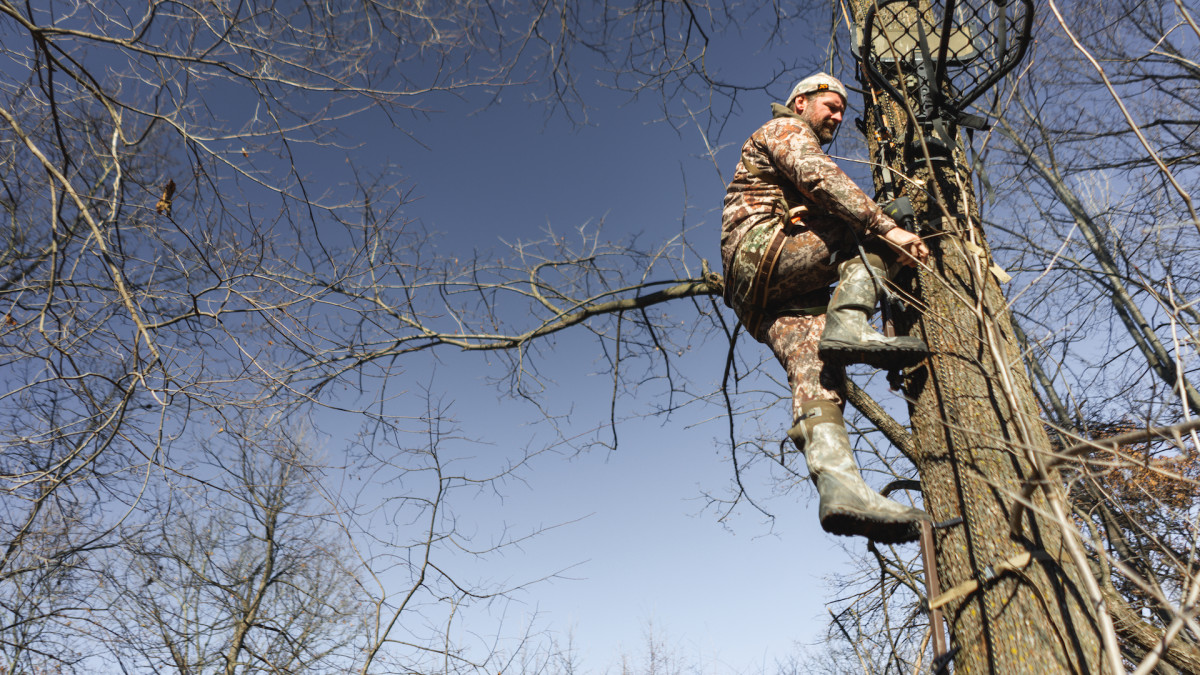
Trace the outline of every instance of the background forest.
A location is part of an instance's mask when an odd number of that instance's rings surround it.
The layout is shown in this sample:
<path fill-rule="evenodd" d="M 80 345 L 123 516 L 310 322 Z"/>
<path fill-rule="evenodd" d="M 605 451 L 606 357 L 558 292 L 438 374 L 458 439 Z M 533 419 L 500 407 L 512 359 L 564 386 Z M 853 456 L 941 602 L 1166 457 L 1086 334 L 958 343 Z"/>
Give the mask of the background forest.
<path fill-rule="evenodd" d="M 529 585 L 571 583 L 569 570 L 510 575 L 505 560 L 564 522 L 555 513 L 494 531 L 468 518 L 474 500 L 515 492 L 537 467 L 620 450 L 651 426 L 721 456 L 723 478 L 701 486 L 698 511 L 729 528 L 742 516 L 769 531 L 778 505 L 811 499 L 802 460 L 785 445 L 787 384 L 767 351 L 745 336 L 721 301 L 716 246 L 719 196 L 745 137 L 799 77 L 821 67 L 855 84 L 847 6 L 825 3 L 519 0 L 297 2 L 0 0 L 0 369 L 0 672 L 450 673 L 725 672 L 728 668 L 682 656 L 652 628 L 636 654 L 601 664 L 582 659 L 570 631 L 510 609 Z M 1003 288 L 1051 451 L 1046 454 L 1071 510 L 1062 535 L 1082 545 L 1124 667 L 1137 672 L 1200 673 L 1196 424 L 1200 222 L 1192 196 L 1200 182 L 1200 16 L 1180 0 L 1038 3 L 1029 56 L 972 108 L 994 127 L 965 135 L 990 256 L 1012 279 Z M 909 673 L 929 668 L 931 656 L 918 549 L 854 543 L 854 562 L 830 585 L 827 643 L 818 651 L 782 654 L 759 671 Z M 678 157 L 627 156 L 590 166 L 586 156 L 485 165 L 472 148 L 504 142 L 506 115 L 536 116 L 548 131 L 603 126 L 620 102 L 673 134 L 682 152 L 710 173 L 670 172 Z M 916 477 L 915 467 L 875 423 L 889 415 L 906 425 L 909 411 L 880 375 L 861 369 L 854 379 L 887 410 L 856 419 L 858 453 L 876 485 Z M 661 165 L 662 182 L 646 188 L 668 220 L 623 227 L 622 165 Z M 511 221 L 522 204 L 570 200 L 574 218 L 525 231 Z M 863 140 L 848 122 L 833 152 L 864 187 L 871 180 Z M 432 165 L 379 151 L 383 132 L 422 148 L 457 139 Z M 550 196 L 539 190 L 549 175 L 576 171 L 582 194 Z M 496 127 L 479 139 L 458 126 L 465 112 Z M 436 173 L 453 186 L 420 200 L 422 176 Z M 482 203 L 494 216 L 468 227 L 457 215 Z M 718 582 L 736 587 L 756 570 L 735 569 Z M 1018 498 L 996 491 L 998 510 Z M 488 430 L 466 433 L 459 416 Z"/>

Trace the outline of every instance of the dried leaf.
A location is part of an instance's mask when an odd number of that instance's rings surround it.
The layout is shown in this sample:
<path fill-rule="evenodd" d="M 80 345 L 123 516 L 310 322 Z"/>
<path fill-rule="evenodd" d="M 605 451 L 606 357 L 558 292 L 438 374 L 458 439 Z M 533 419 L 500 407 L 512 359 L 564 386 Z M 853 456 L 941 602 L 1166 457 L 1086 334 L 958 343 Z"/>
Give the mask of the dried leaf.
<path fill-rule="evenodd" d="M 161 215 L 170 216 L 173 197 L 176 188 L 176 184 L 171 178 L 163 189 L 163 193 L 156 205 L 156 212 Z"/>

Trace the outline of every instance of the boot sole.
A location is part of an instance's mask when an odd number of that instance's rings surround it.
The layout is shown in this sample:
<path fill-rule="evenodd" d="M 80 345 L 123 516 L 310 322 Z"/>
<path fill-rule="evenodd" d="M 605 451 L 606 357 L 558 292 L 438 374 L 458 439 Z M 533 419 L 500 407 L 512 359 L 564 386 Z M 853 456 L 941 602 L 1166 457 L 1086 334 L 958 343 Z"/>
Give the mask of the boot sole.
<path fill-rule="evenodd" d="M 896 369 L 909 367 L 917 364 L 924 360 L 929 354 L 928 350 L 912 349 L 900 349 L 882 346 L 875 348 L 864 348 L 858 345 L 852 346 L 823 343 L 818 343 L 818 352 L 826 361 L 833 361 L 843 364 L 863 363 L 879 369 Z"/>
<path fill-rule="evenodd" d="M 853 512 L 841 511 L 834 511 L 825 515 L 820 522 L 826 532 L 841 536 L 864 536 L 877 543 L 888 544 L 906 543 L 916 541 L 920 538 L 920 520 L 882 521 L 877 518 L 867 518 Z"/>

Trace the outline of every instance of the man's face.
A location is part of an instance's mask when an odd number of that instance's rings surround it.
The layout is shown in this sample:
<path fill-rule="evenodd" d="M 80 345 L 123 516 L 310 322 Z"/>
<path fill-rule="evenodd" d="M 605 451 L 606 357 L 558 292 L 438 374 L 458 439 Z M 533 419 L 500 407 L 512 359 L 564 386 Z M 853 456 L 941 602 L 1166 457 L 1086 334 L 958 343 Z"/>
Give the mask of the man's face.
<path fill-rule="evenodd" d="M 839 94 L 831 91 L 824 91 L 810 99 L 806 96 L 798 96 L 795 103 L 795 110 L 814 132 L 823 145 L 832 142 L 834 134 L 842 120 L 845 109 L 845 103 Z"/>

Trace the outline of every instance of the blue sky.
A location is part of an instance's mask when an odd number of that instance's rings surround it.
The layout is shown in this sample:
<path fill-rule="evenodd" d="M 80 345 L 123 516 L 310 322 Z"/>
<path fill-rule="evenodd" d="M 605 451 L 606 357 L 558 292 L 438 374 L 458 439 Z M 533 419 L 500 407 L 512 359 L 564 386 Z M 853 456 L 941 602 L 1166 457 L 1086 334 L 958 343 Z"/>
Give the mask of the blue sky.
<path fill-rule="evenodd" d="M 468 512 L 482 532 L 509 528 L 520 531 L 561 524 L 488 564 L 487 576 L 516 582 L 566 570 L 562 577 L 518 592 L 519 607 L 562 636 L 571 631 L 585 666 L 595 673 L 618 663 L 622 654 L 638 659 L 650 623 L 685 657 L 712 672 L 767 670 L 802 644 L 820 641 L 827 617 L 824 603 L 838 595 L 823 577 L 849 564 L 843 545 L 862 551 L 866 541 L 835 538 L 820 531 L 808 489 L 777 496 L 765 476 L 754 476 L 756 494 L 777 518 L 773 523 L 746 506 L 722 524 L 701 495 L 725 489 L 733 473 L 723 438 L 728 429 L 712 408 L 622 424 L 619 450 L 539 457 L 501 496 L 482 495 Z M 368 156 L 397 165 L 415 198 L 403 211 L 443 237 L 442 251 L 503 250 L 505 242 L 542 238 L 547 228 L 569 237 L 581 225 L 597 226 L 615 240 L 635 235 L 652 245 L 680 232 L 685 216 L 692 245 L 719 270 L 718 242 L 721 198 L 743 139 L 769 116 L 769 95 L 747 95 L 745 111 L 728 122 L 715 171 L 697 128 L 672 129 L 651 97 L 631 101 L 627 95 L 598 87 L 588 92 L 590 124 L 578 127 L 524 100 L 520 89 L 504 92 L 498 105 L 480 109 L 483 94 L 429 101 L 441 113 L 400 121 L 408 135 L 374 126 L 356 162 L 365 166 Z M 487 442 L 477 452 L 512 453 L 541 442 L 537 413 L 482 383 L 489 372 L 485 359 L 441 351 L 436 366 L 408 364 L 412 379 L 426 378 L 447 395 L 464 436 Z M 561 336 L 544 368 L 556 380 L 543 398 L 585 430 L 606 418 L 611 382 L 593 341 Z M 683 362 L 696 380 L 718 386 L 725 353 L 709 345 Z M 864 150 L 845 128 L 834 151 L 861 156 Z M 618 415 L 635 416 L 649 401 L 620 400 Z M 801 67 L 773 92 L 783 99 L 791 83 L 812 71 Z M 765 424 L 787 428 L 786 409 L 779 408 Z M 738 68 L 750 72 L 745 53 L 738 52 Z M 766 71 L 772 57 L 761 56 Z"/>

